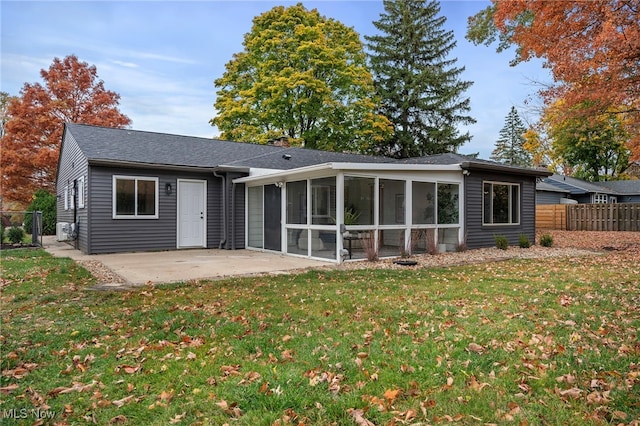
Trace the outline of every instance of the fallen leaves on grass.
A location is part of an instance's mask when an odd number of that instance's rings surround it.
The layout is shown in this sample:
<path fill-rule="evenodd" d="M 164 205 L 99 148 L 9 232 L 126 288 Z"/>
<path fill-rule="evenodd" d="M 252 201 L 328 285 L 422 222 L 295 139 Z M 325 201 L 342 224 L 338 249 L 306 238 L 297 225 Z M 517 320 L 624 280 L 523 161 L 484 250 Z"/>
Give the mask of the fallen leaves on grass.
<path fill-rule="evenodd" d="M 476 353 L 481 354 L 485 351 L 485 348 L 482 346 L 474 342 L 471 342 L 467 347 L 467 351 Z"/>
<path fill-rule="evenodd" d="M 0 392 L 4 394 L 8 394 L 19 388 L 19 386 L 17 383 L 15 383 L 11 384 L 6 386 L 0 387 Z"/>
<path fill-rule="evenodd" d="M 471 376 L 470 381 L 469 379 L 468 387 L 478 392 L 480 392 L 487 386 L 489 386 L 489 383 L 485 382 L 482 383 L 478 382 L 476 376 L 474 375 L 475 376 Z"/>
<path fill-rule="evenodd" d="M 46 316 L 31 305 L 14 302 L 11 319 L 2 324 L 11 328 L 0 339 L 7 348 L 0 390 L 4 398 L 46 408 L 48 397 L 53 397 L 68 423 L 99 422 L 121 424 L 152 419 L 162 410 L 171 410 L 162 421 L 171 424 L 189 422 L 195 424 L 242 423 L 242 417 L 256 419 L 257 407 L 269 411 L 272 425 L 348 423 L 367 426 L 375 424 L 429 424 L 451 422 L 478 424 L 557 422 L 554 410 L 530 409 L 532 405 L 567 408 L 585 423 L 628 423 L 637 418 L 640 401 L 635 391 L 640 384 L 640 351 L 636 326 L 640 316 L 640 295 L 637 288 L 638 258 L 620 250 L 600 256 L 495 262 L 472 267 L 412 270 L 410 275 L 393 271 L 316 272 L 299 276 L 193 283 L 164 289 L 160 286 L 119 294 L 68 295 Z M 46 389 L 37 391 L 39 378 L 48 375 Z M 186 409 L 214 405 L 212 410 Z M 79 311 L 85 324 L 75 320 Z M 74 317 L 64 312 L 73 306 Z M 40 342 L 23 336 L 39 336 Z"/>
<path fill-rule="evenodd" d="M 176 424 L 182 422 L 186 415 L 186 412 L 181 413 L 183 414 L 177 414 L 172 418 L 169 420 L 169 424 Z"/>
<path fill-rule="evenodd" d="M 135 397 L 134 395 L 130 395 L 121 399 L 112 401 L 112 404 L 119 408 L 132 401 L 136 398 Z"/>
<path fill-rule="evenodd" d="M 375 424 L 364 417 L 365 415 L 364 410 L 360 409 L 355 409 L 351 408 L 347 411 L 357 426 L 376 426 Z"/>
<path fill-rule="evenodd" d="M 34 370 L 38 367 L 38 363 L 23 363 L 18 366 L 12 369 L 6 369 L 1 372 L 3 376 L 12 378 L 17 379 L 21 379 L 25 377 L 28 373 Z"/>
<path fill-rule="evenodd" d="M 69 387 L 59 387 L 55 388 L 48 392 L 48 395 L 54 397 L 61 394 L 66 394 L 76 392 L 87 392 L 92 390 L 100 383 L 94 380 L 91 383 L 85 384 L 79 382 L 75 382 Z"/>
<path fill-rule="evenodd" d="M 216 405 L 224 412 L 228 415 L 233 418 L 240 418 L 242 415 L 242 410 L 238 407 L 238 403 L 234 402 L 230 404 L 226 401 L 222 400 L 216 403 Z"/>
<path fill-rule="evenodd" d="M 120 372 L 121 371 L 127 374 L 134 374 L 138 372 L 143 367 L 139 364 L 135 365 L 123 365 L 116 367 L 116 372 Z"/>
<path fill-rule="evenodd" d="M 254 381 L 258 380 L 262 377 L 260 373 L 253 371 L 249 371 L 251 372 L 246 373 L 243 378 L 239 383 L 238 381 L 238 385 L 247 385 L 254 382 Z"/>
<path fill-rule="evenodd" d="M 336 373 L 328 371 L 323 371 L 319 369 L 312 369 L 314 370 L 309 370 L 303 375 L 309 379 L 309 385 L 314 387 L 322 383 L 326 383 L 328 389 L 331 393 L 336 394 L 340 393 L 342 391 L 348 391 L 351 387 L 346 386 L 342 383 L 345 378 L 343 374 Z"/>
<path fill-rule="evenodd" d="M 175 390 L 170 390 L 172 391 L 162 391 L 158 397 L 158 400 L 163 403 L 168 403 L 172 401 L 175 395 Z"/>

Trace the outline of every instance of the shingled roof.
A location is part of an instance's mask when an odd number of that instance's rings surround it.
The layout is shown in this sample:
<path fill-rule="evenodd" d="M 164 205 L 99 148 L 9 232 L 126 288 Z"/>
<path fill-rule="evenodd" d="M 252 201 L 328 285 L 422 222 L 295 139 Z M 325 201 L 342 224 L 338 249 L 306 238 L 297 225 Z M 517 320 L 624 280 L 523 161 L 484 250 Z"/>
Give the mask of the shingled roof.
<path fill-rule="evenodd" d="M 90 162 L 97 163 L 129 163 L 206 168 L 230 167 L 261 168 L 285 170 L 323 163 L 330 162 L 382 163 L 396 161 L 389 158 L 356 154 L 331 152 L 295 147 L 283 147 L 168 134 L 76 124 L 66 124 L 65 131 L 71 135 Z"/>
<path fill-rule="evenodd" d="M 235 161 L 243 155 L 247 157 L 263 155 L 277 148 L 263 145 L 246 144 L 210 139 L 114 128 L 100 127 L 78 124 L 66 124 L 65 131 L 71 135 L 90 162 L 101 162 L 150 164 L 213 168 L 230 161 Z"/>
<path fill-rule="evenodd" d="M 640 195 L 640 180 L 623 180 L 621 181 L 614 181 L 598 182 L 598 185 L 611 191 L 615 191 L 619 195 Z"/>
<path fill-rule="evenodd" d="M 578 195 L 592 193 L 610 192 L 595 183 L 589 182 L 573 177 L 555 174 L 545 179 L 547 183 L 568 191 L 574 195 Z"/>
<path fill-rule="evenodd" d="M 215 169 L 219 168 L 291 170 L 320 164 L 335 163 L 360 163 L 409 165 L 413 164 L 428 165 L 459 165 L 465 169 L 491 169 L 511 173 L 545 175 L 551 174 L 544 171 L 509 166 L 468 156 L 453 153 L 398 160 L 387 157 L 325 151 L 296 147 L 283 147 L 168 134 L 67 123 L 65 127 L 65 134 L 73 138 L 91 164 L 122 164 Z"/>

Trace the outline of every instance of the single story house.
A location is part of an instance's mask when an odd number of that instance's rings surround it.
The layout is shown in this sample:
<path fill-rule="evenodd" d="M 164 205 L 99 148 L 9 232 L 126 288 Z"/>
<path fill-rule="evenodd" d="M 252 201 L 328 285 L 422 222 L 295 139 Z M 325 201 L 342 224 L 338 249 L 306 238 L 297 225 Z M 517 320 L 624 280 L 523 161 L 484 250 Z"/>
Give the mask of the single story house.
<path fill-rule="evenodd" d="M 536 188 L 536 205 L 572 204 L 578 203 L 571 198 L 571 191 L 549 183 L 545 179 L 537 183 Z"/>
<path fill-rule="evenodd" d="M 440 250 L 455 250 L 462 242 L 469 248 L 495 246 L 495 235 L 503 235 L 514 245 L 522 233 L 534 241 L 536 181 L 551 174 L 545 170 L 513 167 L 456 154 L 447 154 L 400 160 L 381 157 L 313 150 L 305 148 L 254 144 L 66 123 L 62 141 L 57 180 L 58 239 L 69 239 L 86 254 L 192 248 L 255 249 L 336 262 L 366 258 L 366 251 L 374 248 L 382 256 L 399 256 L 403 251 L 426 252 L 437 246 Z"/>
<path fill-rule="evenodd" d="M 603 203 L 636 203 L 640 202 L 640 180 L 633 180 L 598 182 L 590 182 L 577 178 L 555 174 L 545 178 L 537 187 L 537 204 L 559 204 L 563 203 L 570 204 L 578 203 L 582 204 Z"/>
<path fill-rule="evenodd" d="M 640 203 L 640 179 L 635 179 L 633 180 L 610 181 L 602 182 L 598 182 L 598 185 L 610 191 L 615 197 L 616 202 L 621 203 Z"/>

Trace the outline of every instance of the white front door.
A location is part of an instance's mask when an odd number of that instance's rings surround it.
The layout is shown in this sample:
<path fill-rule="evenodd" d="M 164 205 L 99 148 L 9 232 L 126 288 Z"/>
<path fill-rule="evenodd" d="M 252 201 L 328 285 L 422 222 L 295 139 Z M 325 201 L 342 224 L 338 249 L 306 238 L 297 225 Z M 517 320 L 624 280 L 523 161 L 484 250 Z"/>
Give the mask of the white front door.
<path fill-rule="evenodd" d="M 186 180 L 178 180 L 177 196 L 178 198 L 177 213 L 178 221 L 178 247 L 206 247 L 206 181 Z"/>

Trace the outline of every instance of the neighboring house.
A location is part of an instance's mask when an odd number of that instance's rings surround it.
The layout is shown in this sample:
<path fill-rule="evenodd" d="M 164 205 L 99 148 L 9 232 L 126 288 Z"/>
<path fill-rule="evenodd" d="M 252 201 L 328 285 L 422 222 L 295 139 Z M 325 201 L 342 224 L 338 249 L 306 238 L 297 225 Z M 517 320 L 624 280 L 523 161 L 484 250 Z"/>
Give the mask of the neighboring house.
<path fill-rule="evenodd" d="M 548 205 L 578 203 L 570 198 L 571 191 L 567 189 L 563 189 L 544 180 L 536 184 L 536 205 Z"/>
<path fill-rule="evenodd" d="M 472 248 L 494 246 L 496 235 L 505 235 L 511 244 L 516 244 L 521 233 L 535 239 L 535 217 L 536 181 L 551 174 L 545 170 L 514 167 L 455 154 L 448 154 L 401 160 L 380 157 L 235 142 L 75 124 L 67 124 L 64 131 L 57 177 L 58 221 L 74 224 L 73 241 L 77 248 L 87 254 L 193 248 L 256 249 L 340 262 L 345 258 L 366 258 L 366 244 L 377 245 L 380 255 L 396 256 L 408 247 L 414 252 L 431 250 L 427 241 L 434 238 L 441 249 L 455 250 L 461 242 Z M 60 223 L 59 230 L 70 228 Z"/>
<path fill-rule="evenodd" d="M 555 174 L 544 179 L 537 187 L 537 204 L 580 203 L 580 204 L 601 203 L 633 203 L 640 202 L 640 180 L 615 181 L 601 182 L 590 182 L 572 177 Z"/>
<path fill-rule="evenodd" d="M 597 183 L 602 187 L 615 192 L 615 196 L 618 203 L 640 203 L 640 180 L 634 180 L 610 181 L 604 182 Z"/>

